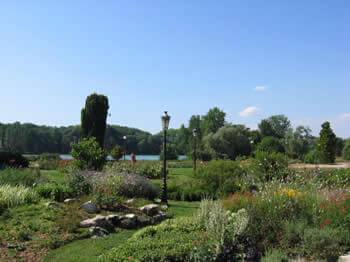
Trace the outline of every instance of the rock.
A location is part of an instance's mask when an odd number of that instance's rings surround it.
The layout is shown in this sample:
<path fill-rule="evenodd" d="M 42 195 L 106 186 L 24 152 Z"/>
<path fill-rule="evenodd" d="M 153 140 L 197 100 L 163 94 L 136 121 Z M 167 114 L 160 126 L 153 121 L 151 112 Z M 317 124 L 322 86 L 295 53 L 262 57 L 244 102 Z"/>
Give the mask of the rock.
<path fill-rule="evenodd" d="M 75 199 L 65 199 L 64 202 L 65 204 L 69 204 L 77 202 L 77 200 Z"/>
<path fill-rule="evenodd" d="M 163 205 L 159 208 L 163 211 L 167 211 L 168 209 L 168 205 Z"/>
<path fill-rule="evenodd" d="M 137 225 L 142 226 L 142 227 L 145 226 L 149 225 L 154 224 L 152 220 L 153 219 L 147 216 L 138 216 L 137 219 Z"/>
<path fill-rule="evenodd" d="M 117 215 L 110 215 L 106 216 L 106 219 L 107 221 L 115 226 L 117 226 L 119 223 L 121 219 L 121 217 Z"/>
<path fill-rule="evenodd" d="M 52 207 L 50 206 L 55 207 L 62 208 L 62 206 L 55 202 L 49 202 L 45 203 L 46 208 L 47 207 Z"/>
<path fill-rule="evenodd" d="M 85 203 L 80 206 L 80 209 L 84 209 L 87 212 L 91 214 L 96 213 L 97 211 L 97 206 L 93 203 L 90 201 L 89 201 Z"/>
<path fill-rule="evenodd" d="M 102 238 L 109 234 L 109 232 L 103 228 L 99 227 L 91 227 L 90 226 L 89 231 L 91 238 Z"/>
<path fill-rule="evenodd" d="M 130 199 L 124 202 L 126 203 L 124 204 L 128 205 L 132 205 L 134 203 L 134 199 Z"/>
<path fill-rule="evenodd" d="M 146 205 L 140 208 L 140 211 L 145 214 L 149 216 L 153 216 L 157 214 L 158 214 L 158 205 L 154 204 L 148 204 L 150 205 Z"/>
<path fill-rule="evenodd" d="M 136 227 L 137 225 L 137 218 L 135 214 L 128 214 L 126 215 L 121 217 L 120 227 L 122 228 L 131 229 Z"/>
<path fill-rule="evenodd" d="M 166 219 L 166 215 L 162 212 L 160 212 L 153 217 L 153 218 L 155 221 L 156 222 L 160 222 Z"/>
<path fill-rule="evenodd" d="M 161 204 L 161 199 L 156 199 L 155 198 L 154 203 L 159 204 Z"/>
<path fill-rule="evenodd" d="M 341 262 L 350 262 L 350 254 L 345 255 L 341 256 L 340 256 L 338 261 Z"/>
<path fill-rule="evenodd" d="M 107 218 L 108 217 L 99 215 L 93 218 L 84 220 L 80 222 L 80 227 L 86 228 L 95 227 L 100 227 L 108 231 L 109 232 L 115 232 L 114 227 L 108 220 L 107 222 Z"/>

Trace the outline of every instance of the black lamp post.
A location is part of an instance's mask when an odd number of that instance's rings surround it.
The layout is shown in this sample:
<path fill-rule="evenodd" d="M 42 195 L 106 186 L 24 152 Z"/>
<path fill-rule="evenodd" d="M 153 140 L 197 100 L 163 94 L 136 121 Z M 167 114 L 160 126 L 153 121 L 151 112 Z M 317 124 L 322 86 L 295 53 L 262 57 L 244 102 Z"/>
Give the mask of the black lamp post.
<path fill-rule="evenodd" d="M 123 136 L 124 144 L 124 162 L 125 160 L 125 156 L 127 151 L 126 148 L 126 141 L 127 137 L 125 136 Z"/>
<path fill-rule="evenodd" d="M 166 137 L 169 124 L 170 120 L 170 116 L 167 113 L 167 111 L 165 111 L 163 116 L 161 118 L 162 122 L 162 126 L 164 134 L 163 145 L 163 180 L 161 196 L 161 202 L 167 205 L 168 204 L 167 197 L 167 193 L 166 174 Z"/>
<path fill-rule="evenodd" d="M 196 154 L 197 156 L 196 151 L 196 142 L 197 130 L 198 132 L 197 128 L 195 128 L 192 130 L 194 142 L 193 160 L 193 169 L 195 173 L 196 170 Z"/>

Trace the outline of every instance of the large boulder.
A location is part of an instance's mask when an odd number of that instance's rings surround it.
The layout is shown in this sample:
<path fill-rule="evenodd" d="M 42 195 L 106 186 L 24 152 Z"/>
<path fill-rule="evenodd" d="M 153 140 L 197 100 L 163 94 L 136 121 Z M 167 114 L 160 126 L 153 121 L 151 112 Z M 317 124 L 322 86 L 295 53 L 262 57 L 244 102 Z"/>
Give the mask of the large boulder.
<path fill-rule="evenodd" d="M 80 209 L 84 209 L 87 212 L 91 214 L 93 214 L 97 212 L 97 208 L 96 204 L 92 203 L 94 202 L 89 201 L 85 203 L 80 206 Z"/>
<path fill-rule="evenodd" d="M 109 232 L 115 232 L 114 227 L 111 223 L 107 221 L 107 218 L 108 217 L 99 215 L 93 218 L 84 220 L 80 222 L 80 226 L 84 228 L 99 227 L 100 227 L 108 231 Z"/>
<path fill-rule="evenodd" d="M 144 214 L 148 215 L 149 216 L 153 216 L 157 214 L 158 214 L 159 210 L 158 209 L 158 205 L 154 204 L 148 204 L 150 205 L 146 205 L 140 208 L 140 211 Z"/>
<path fill-rule="evenodd" d="M 105 229 L 100 227 L 91 227 L 90 226 L 89 231 L 91 238 L 100 238 L 104 237 L 110 233 Z"/>
<path fill-rule="evenodd" d="M 128 214 L 121 217 L 120 226 L 122 228 L 131 229 L 136 228 L 137 224 L 137 216 L 134 214 Z"/>
<path fill-rule="evenodd" d="M 107 218 L 106 219 L 107 221 L 115 226 L 119 225 L 119 224 L 121 220 L 121 216 L 115 215 L 109 215 L 105 217 Z"/>

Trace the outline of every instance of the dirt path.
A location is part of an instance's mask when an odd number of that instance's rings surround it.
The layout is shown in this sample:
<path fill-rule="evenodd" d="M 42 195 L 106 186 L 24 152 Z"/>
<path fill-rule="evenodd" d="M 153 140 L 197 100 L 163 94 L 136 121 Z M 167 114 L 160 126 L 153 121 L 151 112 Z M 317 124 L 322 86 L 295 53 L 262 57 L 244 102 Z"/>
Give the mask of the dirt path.
<path fill-rule="evenodd" d="M 338 168 L 350 168 L 350 162 L 343 162 L 345 163 L 328 164 L 290 164 L 289 167 L 294 168 Z"/>

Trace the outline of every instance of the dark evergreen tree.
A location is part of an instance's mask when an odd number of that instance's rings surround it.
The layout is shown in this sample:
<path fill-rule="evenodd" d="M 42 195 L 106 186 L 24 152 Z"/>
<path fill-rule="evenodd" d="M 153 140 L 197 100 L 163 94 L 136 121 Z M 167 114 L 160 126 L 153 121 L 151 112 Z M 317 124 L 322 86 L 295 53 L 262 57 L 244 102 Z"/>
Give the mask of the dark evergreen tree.
<path fill-rule="evenodd" d="M 322 129 L 320 132 L 320 140 L 317 146 L 317 150 L 322 153 L 323 153 L 325 159 L 321 159 L 324 160 L 321 162 L 333 163 L 335 162 L 336 152 L 336 136 L 330 127 L 330 123 L 327 121 L 322 124 Z"/>
<path fill-rule="evenodd" d="M 87 97 L 86 101 L 85 108 L 82 109 L 81 114 L 81 138 L 95 137 L 98 142 L 103 149 L 104 146 L 104 141 L 106 126 L 106 120 L 109 107 L 108 102 L 108 97 L 104 96 L 95 93 Z"/>

